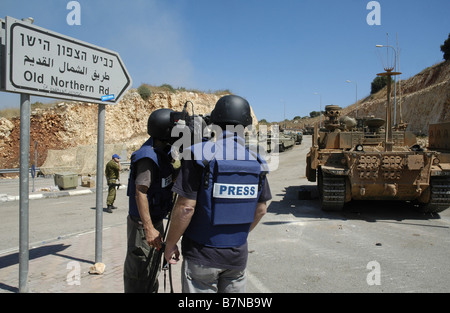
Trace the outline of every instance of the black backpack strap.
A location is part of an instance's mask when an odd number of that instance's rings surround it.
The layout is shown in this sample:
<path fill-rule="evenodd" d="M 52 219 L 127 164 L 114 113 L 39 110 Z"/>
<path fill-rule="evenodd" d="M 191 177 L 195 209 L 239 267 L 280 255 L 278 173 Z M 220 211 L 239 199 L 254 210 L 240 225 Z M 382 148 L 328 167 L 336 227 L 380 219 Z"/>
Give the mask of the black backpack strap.
<path fill-rule="evenodd" d="M 203 159 L 202 162 L 204 166 L 204 179 L 203 184 L 204 182 L 204 188 L 208 190 L 209 184 L 210 168 L 209 163 L 210 162 L 205 159 Z"/>
<path fill-rule="evenodd" d="M 261 190 L 263 186 L 264 181 L 268 172 L 269 171 L 261 171 L 260 175 L 259 175 L 258 192 L 261 191 Z"/>

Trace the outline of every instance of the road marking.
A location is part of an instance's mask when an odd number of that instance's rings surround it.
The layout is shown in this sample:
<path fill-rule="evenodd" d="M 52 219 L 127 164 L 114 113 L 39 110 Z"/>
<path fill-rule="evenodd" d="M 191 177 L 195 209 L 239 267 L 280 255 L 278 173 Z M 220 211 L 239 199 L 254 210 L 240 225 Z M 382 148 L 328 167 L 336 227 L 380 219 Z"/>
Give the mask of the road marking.
<path fill-rule="evenodd" d="M 272 293 L 272 291 L 265 286 L 259 279 L 250 272 L 248 270 L 246 271 L 248 280 L 262 293 Z"/>
<path fill-rule="evenodd" d="M 67 234 L 43 240 L 40 240 L 29 244 L 29 250 L 44 246 L 54 242 L 65 240 L 76 237 L 78 237 L 94 233 L 96 232 L 95 228 L 94 230 L 86 230 Z M 19 247 L 11 247 L 13 248 L 9 248 L 2 250 L 0 250 L 0 256 L 8 254 L 15 253 L 19 252 Z M 102 232 L 108 229 L 126 224 L 126 222 L 121 222 L 107 226 L 102 227 Z"/>
<path fill-rule="evenodd" d="M 94 193 L 89 189 L 85 189 L 83 190 L 78 190 L 68 191 L 69 195 L 71 196 L 78 195 L 87 194 Z"/>

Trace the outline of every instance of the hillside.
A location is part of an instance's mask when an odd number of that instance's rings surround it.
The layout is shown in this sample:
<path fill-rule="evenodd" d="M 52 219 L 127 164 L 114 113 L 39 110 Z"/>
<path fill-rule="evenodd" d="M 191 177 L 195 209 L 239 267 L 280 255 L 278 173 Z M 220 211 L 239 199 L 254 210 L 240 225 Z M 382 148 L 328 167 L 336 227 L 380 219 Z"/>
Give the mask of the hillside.
<path fill-rule="evenodd" d="M 30 151 L 30 164 L 34 164 L 34 142 L 37 141 L 38 159 L 37 163 L 39 167 L 48 169 L 48 173 L 66 170 L 74 170 L 81 174 L 95 172 L 98 108 L 97 104 L 79 103 L 62 103 L 52 108 L 33 110 L 31 118 Z M 128 158 L 148 137 L 146 131 L 148 115 L 156 109 L 165 107 L 180 111 L 187 100 L 194 102 L 195 114 L 209 114 L 220 95 L 184 91 L 168 92 L 156 92 L 145 102 L 134 88 L 128 91 L 118 105 L 106 105 L 105 160 L 106 162 L 114 152 Z M 442 62 L 426 69 L 414 76 L 398 83 L 398 101 L 397 116 L 400 120 L 400 107 L 401 105 L 402 120 L 408 124 L 407 129 L 417 133 L 428 134 L 428 124 L 446 121 L 450 121 L 450 62 Z M 18 117 L 9 119 L 0 117 L 0 168 L 19 168 L 19 155 L 20 121 Z M 358 101 L 358 117 L 373 115 L 385 119 L 386 87 L 375 94 Z M 296 129 L 317 123 L 319 118 L 298 120 L 297 123 L 287 121 L 287 128 Z M 355 104 L 343 108 L 343 115 L 355 116 Z M 258 122 L 253 113 L 254 122 Z M 392 104 L 394 87 L 392 90 Z"/>
<path fill-rule="evenodd" d="M 428 68 L 410 78 L 397 83 L 397 122 L 400 122 L 400 109 L 402 114 L 402 120 L 407 123 L 407 129 L 417 134 L 428 134 L 428 130 L 429 124 L 450 121 L 450 61 L 439 63 Z M 377 93 L 358 101 L 358 117 L 374 115 L 375 117 L 385 119 L 386 114 L 387 94 L 387 88 L 386 87 Z M 286 127 L 302 127 L 318 123 L 319 117 L 313 119 L 309 118 L 300 120 L 298 124 L 288 123 Z M 344 108 L 342 114 L 355 117 L 355 104 L 346 107 L 341 104 L 335 103 L 331 103 L 339 105 Z M 394 98 L 394 86 L 392 86 L 391 99 L 391 103 L 393 106 Z"/>
<path fill-rule="evenodd" d="M 37 109 L 32 112 L 30 124 L 30 165 L 34 163 L 34 142 L 37 141 L 38 161 L 38 167 L 47 168 L 49 172 L 67 170 L 76 171 L 80 174 L 92 173 L 93 168 L 95 172 L 97 135 L 98 105 L 86 103 L 66 103 L 62 102 L 53 108 L 45 109 Z M 117 105 L 106 105 L 105 122 L 105 160 L 109 160 L 114 152 L 128 158 L 148 137 L 147 132 L 147 122 L 149 114 L 157 108 L 170 108 L 177 111 L 181 111 L 186 101 L 191 101 L 194 105 L 195 114 L 201 114 L 210 113 L 214 105 L 220 97 L 219 95 L 183 91 L 154 93 L 147 101 L 143 100 L 136 90 L 132 89 L 127 92 Z M 19 168 L 20 117 L 10 119 L 0 118 L 0 168 Z M 187 110 L 192 114 L 190 105 Z M 257 122 L 256 118 L 253 113 L 254 122 Z"/>

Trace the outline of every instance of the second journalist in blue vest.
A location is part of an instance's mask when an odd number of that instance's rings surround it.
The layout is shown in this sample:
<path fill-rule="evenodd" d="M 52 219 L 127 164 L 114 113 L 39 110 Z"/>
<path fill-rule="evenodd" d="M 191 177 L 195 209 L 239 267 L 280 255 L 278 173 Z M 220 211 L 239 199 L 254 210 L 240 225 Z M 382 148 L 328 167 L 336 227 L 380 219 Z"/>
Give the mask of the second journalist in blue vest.
<path fill-rule="evenodd" d="M 165 108 L 153 111 L 149 117 L 147 130 L 150 137 L 131 157 L 130 173 L 127 194 L 129 198 L 129 214 L 127 218 L 127 251 L 124 266 L 124 292 L 129 293 L 156 293 L 158 289 L 158 277 L 160 269 L 161 254 L 156 251 L 161 249 L 164 231 L 163 220 L 172 208 L 172 187 L 176 174 L 170 152 L 172 140 L 171 135 L 173 124 L 170 117 L 173 110 Z"/>
<path fill-rule="evenodd" d="M 222 131 L 221 137 L 213 141 L 206 141 L 196 144 L 202 146 L 199 150 L 193 145 L 190 150 L 193 154 L 200 150 L 200 155 L 194 155 L 189 159 L 182 159 L 180 172 L 172 190 L 179 195 L 173 210 L 166 242 L 165 257 L 169 263 L 176 264 L 180 253 L 177 246 L 178 241 L 182 236 L 181 251 L 183 256 L 182 271 L 182 292 L 245 292 L 246 284 L 246 270 L 248 254 L 247 238 L 250 232 L 258 223 L 267 211 L 266 202 L 272 198 L 267 178 L 267 166 L 261 157 L 245 148 L 245 140 L 238 133 L 227 130 L 227 126 L 248 126 L 252 124 L 250 105 L 244 98 L 234 95 L 228 95 L 219 99 L 211 113 L 211 122 L 221 127 Z M 201 155 L 201 151 L 215 151 L 210 156 Z M 204 149 L 205 145 L 214 145 Z"/>

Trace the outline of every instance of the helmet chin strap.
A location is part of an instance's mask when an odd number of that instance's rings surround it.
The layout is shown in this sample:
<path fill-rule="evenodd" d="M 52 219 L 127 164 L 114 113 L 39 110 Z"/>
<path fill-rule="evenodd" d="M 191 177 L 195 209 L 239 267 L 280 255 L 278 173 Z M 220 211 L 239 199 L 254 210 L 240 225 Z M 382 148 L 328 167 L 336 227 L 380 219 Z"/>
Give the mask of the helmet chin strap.
<path fill-rule="evenodd" d="M 160 155 L 167 155 L 167 157 L 171 158 L 172 156 L 172 146 L 169 142 L 155 138 L 153 138 L 153 147 L 156 152 Z"/>
<path fill-rule="evenodd" d="M 170 147 L 171 145 L 169 141 L 168 143 L 168 141 L 155 138 L 154 139 L 154 146 L 158 148 L 163 150 L 165 148 L 168 146 Z"/>

